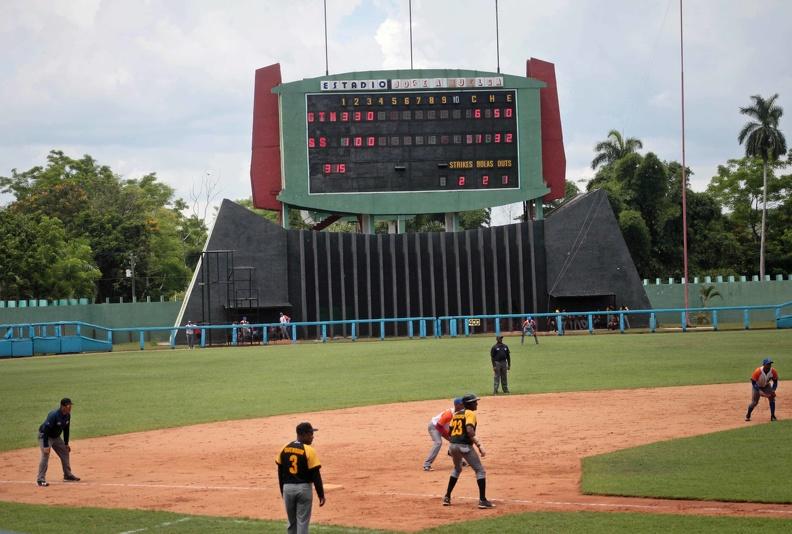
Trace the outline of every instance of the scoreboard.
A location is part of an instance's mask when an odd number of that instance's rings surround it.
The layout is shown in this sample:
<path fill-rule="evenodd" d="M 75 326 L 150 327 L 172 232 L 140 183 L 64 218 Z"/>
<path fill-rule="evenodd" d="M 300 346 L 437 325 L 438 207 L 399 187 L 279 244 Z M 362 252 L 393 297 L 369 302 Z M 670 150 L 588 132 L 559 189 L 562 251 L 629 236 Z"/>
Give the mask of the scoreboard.
<path fill-rule="evenodd" d="M 547 86 L 539 79 L 483 71 L 438 69 L 352 72 L 280 83 L 280 72 L 270 68 L 258 70 L 254 106 L 254 141 L 251 171 L 255 206 L 271 208 L 279 206 L 329 213 L 367 214 L 384 216 L 458 212 L 542 198 L 550 192 L 543 173 L 543 118 L 540 106 L 540 90 Z"/>
<path fill-rule="evenodd" d="M 477 90 L 306 94 L 306 130 L 310 194 L 339 193 L 364 193 L 510 189 L 519 189 L 518 140 L 516 90 Z"/>

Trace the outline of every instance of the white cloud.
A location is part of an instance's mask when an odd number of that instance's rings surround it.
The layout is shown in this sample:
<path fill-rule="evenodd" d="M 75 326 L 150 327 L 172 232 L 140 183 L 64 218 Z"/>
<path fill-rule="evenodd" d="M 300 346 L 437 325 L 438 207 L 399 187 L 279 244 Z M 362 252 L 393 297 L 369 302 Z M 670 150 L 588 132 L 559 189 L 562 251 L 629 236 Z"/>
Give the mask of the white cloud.
<path fill-rule="evenodd" d="M 222 178 L 223 195 L 232 198 L 248 197 L 253 78 L 256 68 L 280 61 L 285 82 L 325 73 L 323 0 L 234 0 L 221 4 L 211 0 L 79 1 L 5 0 L 0 25 L 0 45 L 4 52 L 0 72 L 0 175 L 42 164 L 49 148 L 61 148 L 77 158 L 85 152 L 129 176 L 155 171 L 184 197 L 209 168 Z M 678 3 L 665 0 L 579 0 L 575 1 L 500 0 L 500 62 L 502 72 L 524 75 L 526 59 L 533 56 L 556 64 L 569 179 L 589 178 L 594 145 L 613 128 L 643 140 L 645 149 L 666 160 L 681 159 L 680 131 Z M 702 190 L 719 163 L 744 153 L 735 136 L 743 121 L 737 110 L 754 94 L 780 93 L 780 103 L 788 109 L 780 127 L 792 136 L 792 65 L 776 52 L 786 50 L 792 12 L 792 1 L 772 0 L 762 2 L 689 0 L 685 2 L 687 162 L 694 172 L 693 187 Z M 481 0 L 412 0 L 413 52 L 415 68 L 496 69 L 494 3 Z M 408 3 L 401 0 L 328 0 L 329 72 L 410 67 Z"/>

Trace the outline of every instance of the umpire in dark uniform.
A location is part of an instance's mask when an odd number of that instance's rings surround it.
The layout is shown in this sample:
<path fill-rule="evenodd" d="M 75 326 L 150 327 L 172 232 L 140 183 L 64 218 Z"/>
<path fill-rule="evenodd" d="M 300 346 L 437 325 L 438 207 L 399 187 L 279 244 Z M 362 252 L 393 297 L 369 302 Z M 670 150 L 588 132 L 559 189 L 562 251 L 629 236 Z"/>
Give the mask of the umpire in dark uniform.
<path fill-rule="evenodd" d="M 490 353 L 494 377 L 494 394 L 498 395 L 499 384 L 501 384 L 503 393 L 509 393 L 508 384 L 508 372 L 510 369 L 510 352 L 508 347 L 503 342 L 503 336 L 496 336 L 496 343 L 491 349 Z"/>
<path fill-rule="evenodd" d="M 41 454 L 36 485 L 44 487 L 50 485 L 46 480 L 50 450 L 54 449 L 61 460 L 65 482 L 75 482 L 81 480 L 71 472 L 69 455 L 71 450 L 69 445 L 70 427 L 70 415 L 72 407 L 72 402 L 70 398 L 63 398 L 60 402 L 60 407 L 50 412 L 45 420 L 40 426 L 38 432 L 38 441 Z"/>

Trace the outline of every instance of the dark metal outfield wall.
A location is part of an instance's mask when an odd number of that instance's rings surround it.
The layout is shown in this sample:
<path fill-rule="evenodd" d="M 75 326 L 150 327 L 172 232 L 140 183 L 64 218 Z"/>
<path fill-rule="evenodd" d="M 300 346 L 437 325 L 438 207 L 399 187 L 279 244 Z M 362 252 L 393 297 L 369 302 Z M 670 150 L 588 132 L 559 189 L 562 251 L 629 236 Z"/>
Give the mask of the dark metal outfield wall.
<path fill-rule="evenodd" d="M 650 305 L 604 192 L 598 191 L 580 196 L 545 220 L 465 231 L 409 234 L 358 234 L 286 230 L 228 200 L 224 200 L 177 323 L 183 325 L 188 321 L 226 324 L 246 316 L 249 322 L 277 322 L 280 311 L 300 322 L 382 318 L 427 317 L 470 315 L 524 314 L 551 311 L 558 307 L 570 311 L 603 309 L 608 305 L 647 309 Z M 387 335 L 403 334 L 399 327 L 391 325 Z M 210 251 L 224 251 L 213 256 Z"/>
<path fill-rule="evenodd" d="M 279 312 L 285 312 L 296 321 L 306 321 L 458 315 L 502 314 L 544 310 L 546 305 L 543 222 L 535 222 L 452 233 L 390 234 L 374 235 L 284 230 L 233 202 L 224 199 L 205 250 L 234 250 L 233 273 L 246 272 L 244 268 L 253 266 L 258 303 L 255 311 L 227 294 L 240 284 L 228 284 L 224 278 L 230 270 L 214 264 L 207 267 L 216 271 L 207 279 L 203 263 L 197 271 L 179 322 L 206 320 L 207 314 L 213 322 L 240 320 L 242 316 L 262 322 L 277 321 Z"/>
<path fill-rule="evenodd" d="M 544 289 L 545 284 L 542 222 L 529 223 L 451 233 L 383 234 L 372 235 L 301 231 L 289 231 L 288 242 L 290 299 L 294 310 L 294 318 L 301 321 L 333 320 L 517 313 L 542 310 L 545 306 Z M 394 334 L 400 333 L 396 324 L 389 326 Z"/>

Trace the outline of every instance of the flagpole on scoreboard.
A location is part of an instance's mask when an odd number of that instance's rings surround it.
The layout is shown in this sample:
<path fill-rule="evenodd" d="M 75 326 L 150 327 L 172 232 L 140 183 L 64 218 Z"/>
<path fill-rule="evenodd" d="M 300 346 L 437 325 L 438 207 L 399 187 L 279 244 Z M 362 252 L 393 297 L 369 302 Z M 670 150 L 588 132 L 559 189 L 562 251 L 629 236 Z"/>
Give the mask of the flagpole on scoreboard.
<path fill-rule="evenodd" d="M 500 73 L 499 49 L 499 28 L 498 5 L 498 0 L 495 0 L 495 7 L 496 29 L 496 53 L 497 69 L 497 73 Z"/>
<path fill-rule="evenodd" d="M 413 46 L 412 23 L 412 2 L 413 1 L 409 0 L 409 27 L 410 49 L 410 69 L 413 70 Z"/>
<path fill-rule="evenodd" d="M 326 76 L 329 75 L 328 49 L 327 28 L 327 4 L 326 0 L 323 1 L 324 13 L 324 34 L 325 54 L 326 72 Z"/>

